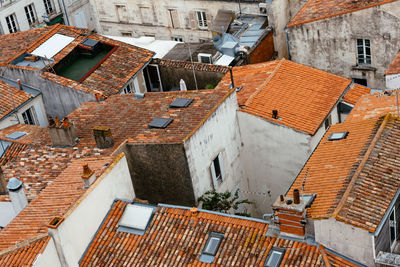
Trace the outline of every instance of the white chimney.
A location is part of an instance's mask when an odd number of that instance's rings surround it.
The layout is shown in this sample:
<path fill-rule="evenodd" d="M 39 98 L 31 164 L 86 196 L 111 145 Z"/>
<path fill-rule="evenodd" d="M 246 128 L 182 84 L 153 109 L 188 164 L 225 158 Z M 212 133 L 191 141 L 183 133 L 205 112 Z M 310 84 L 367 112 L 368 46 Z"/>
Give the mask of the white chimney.
<path fill-rule="evenodd" d="M 96 176 L 94 171 L 90 169 L 87 163 L 84 163 L 83 166 L 83 172 L 82 179 L 84 184 L 84 188 L 86 188 L 90 187 L 90 185 L 94 183 L 96 179 Z"/>
<path fill-rule="evenodd" d="M 7 186 L 8 191 L 9 189 L 9 195 L 14 209 L 17 215 L 18 214 L 28 205 L 28 203 L 25 192 L 23 187 L 23 183 L 19 180 L 16 178 L 11 178 L 8 183 Z"/>

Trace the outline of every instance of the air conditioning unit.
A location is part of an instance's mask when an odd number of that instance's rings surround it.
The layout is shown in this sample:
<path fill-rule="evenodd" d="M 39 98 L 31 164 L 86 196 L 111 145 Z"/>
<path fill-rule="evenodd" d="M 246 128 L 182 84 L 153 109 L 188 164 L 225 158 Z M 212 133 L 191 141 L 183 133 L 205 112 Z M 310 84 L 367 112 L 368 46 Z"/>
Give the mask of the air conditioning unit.
<path fill-rule="evenodd" d="M 267 4 L 265 3 L 259 3 L 259 10 L 260 14 L 267 14 Z"/>

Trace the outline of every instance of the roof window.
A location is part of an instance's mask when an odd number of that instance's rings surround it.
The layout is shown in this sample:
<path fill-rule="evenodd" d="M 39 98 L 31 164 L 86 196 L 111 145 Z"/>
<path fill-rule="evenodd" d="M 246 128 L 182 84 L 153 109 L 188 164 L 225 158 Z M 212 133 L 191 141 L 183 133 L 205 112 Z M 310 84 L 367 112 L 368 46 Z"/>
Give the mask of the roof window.
<path fill-rule="evenodd" d="M 6 138 L 14 140 L 16 140 L 26 135 L 28 133 L 24 132 L 15 132 L 7 136 L 6 137 Z"/>
<path fill-rule="evenodd" d="M 171 103 L 169 107 L 172 108 L 185 108 L 189 106 L 194 100 L 195 99 L 178 98 L 176 99 Z"/>
<path fill-rule="evenodd" d="M 222 233 L 211 232 L 205 245 L 201 256 L 200 259 L 201 262 L 209 263 L 213 262 L 224 236 Z"/>
<path fill-rule="evenodd" d="M 154 208 L 142 205 L 136 204 L 128 204 L 126 207 L 124 212 L 118 224 L 118 231 L 122 232 L 126 232 L 130 233 L 143 235 L 152 217 L 154 212 Z"/>
<path fill-rule="evenodd" d="M 331 141 L 339 140 L 344 139 L 346 138 L 349 132 L 339 132 L 337 133 L 333 133 L 329 136 L 328 140 Z"/>
<path fill-rule="evenodd" d="M 266 267 L 276 267 L 280 266 L 282 260 L 285 253 L 285 249 L 284 248 L 272 247 L 265 262 L 263 266 Z"/>
<path fill-rule="evenodd" d="M 156 117 L 158 118 L 155 118 L 147 125 L 151 128 L 159 128 L 163 129 L 167 127 L 173 120 L 174 119 L 166 118 L 162 118 Z"/>

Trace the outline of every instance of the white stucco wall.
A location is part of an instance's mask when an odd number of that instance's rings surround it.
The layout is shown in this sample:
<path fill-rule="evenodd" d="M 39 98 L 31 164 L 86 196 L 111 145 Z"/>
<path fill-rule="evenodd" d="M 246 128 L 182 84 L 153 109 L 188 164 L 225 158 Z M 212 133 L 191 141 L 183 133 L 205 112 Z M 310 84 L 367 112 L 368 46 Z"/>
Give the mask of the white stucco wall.
<path fill-rule="evenodd" d="M 3 31 L 2 33 L 6 34 L 9 33 L 9 29 L 8 29 L 6 21 L 6 17 L 14 13 L 15 13 L 20 32 L 21 31 L 29 30 L 30 28 L 25 12 L 24 7 L 32 3 L 34 4 L 35 12 L 37 18 L 40 23 L 44 21 L 43 15 L 47 16 L 43 0 L 20 0 L 16 1 L 12 1 L 12 3 L 8 5 L 3 4 L 3 6 L 0 6 L 0 20 L 1 28 Z M 57 0 L 52 0 L 53 7 L 56 11 L 56 13 L 60 13 L 60 8 Z"/>
<path fill-rule="evenodd" d="M 213 188 L 213 184 L 210 169 L 210 164 L 220 151 L 223 157 L 225 176 L 224 181 L 215 189 L 220 192 L 236 190 L 239 186 L 243 172 L 240 159 L 241 139 L 236 113 L 237 105 L 236 93 L 232 93 L 191 137 L 184 143 L 189 169 L 191 174 L 194 191 L 196 199 L 204 193 Z"/>
<path fill-rule="evenodd" d="M 38 124 L 39 125 L 45 127 L 48 125 L 47 115 L 44 106 L 42 96 L 41 94 L 29 101 L 24 105 L 20 106 L 16 114 L 11 115 L 6 117 L 1 120 L 0 121 L 0 129 L 3 129 L 16 124 L 23 124 L 24 122 L 22 115 L 26 110 L 32 107 L 34 107 L 35 112 L 36 116 L 35 119 Z M 18 119 L 15 117 L 18 116 Z"/>
<path fill-rule="evenodd" d="M 78 201 L 72 209 L 65 215 L 65 219 L 57 229 L 56 232 L 68 266 L 78 266 L 78 262 L 83 254 L 110 208 L 114 200 L 118 198 L 121 199 L 133 200 L 135 195 L 125 155 L 114 164 L 111 164 L 109 168 L 103 176 L 98 179 Z M 41 260 L 44 264 L 43 266 L 50 266 L 45 264 L 47 260 L 46 254 L 50 261 L 54 255 L 46 252 L 53 247 L 46 247 Z"/>
<path fill-rule="evenodd" d="M 385 76 L 386 82 L 386 88 L 389 89 L 400 89 L 400 74 L 396 74 L 392 75 L 387 75 Z"/>
<path fill-rule="evenodd" d="M 242 184 L 242 189 L 245 191 L 244 196 L 254 202 L 252 216 L 260 217 L 264 214 L 272 212 L 272 203 L 277 199 L 280 194 L 284 194 L 292 183 L 325 133 L 325 128 L 323 123 L 313 136 L 303 132 L 297 131 L 287 127 L 267 121 L 261 118 L 244 112 L 238 111 L 238 116 L 243 146 L 241 157 L 243 163 L 245 174 Z M 330 113 L 332 122 L 334 124 L 339 122 L 336 105 Z"/>
<path fill-rule="evenodd" d="M 123 32 L 132 34 L 132 37 L 137 37 L 145 35 L 153 35 L 158 39 L 171 40 L 172 37 L 181 37 L 186 42 L 197 42 L 201 39 L 208 39 L 212 38 L 211 31 L 205 29 L 203 30 L 198 28 L 194 11 L 205 11 L 208 25 L 208 29 L 211 29 L 211 25 L 219 9 L 225 9 L 239 12 L 239 5 L 237 1 L 212 1 L 190 0 L 192 1 L 180 0 L 171 1 L 165 0 L 134 0 L 126 1 L 126 0 L 115 2 L 107 0 L 91 0 L 92 5 L 99 22 L 99 33 L 120 36 Z M 259 10 L 258 3 L 246 3 L 242 0 L 241 7 L 243 13 L 249 13 L 258 14 Z M 175 9 L 178 11 L 179 27 L 173 29 L 168 9 Z M 116 5 L 124 5 L 126 8 L 126 17 L 125 21 L 121 23 L 118 18 Z M 147 8 L 150 15 L 150 21 L 143 21 L 140 8 Z"/>
<path fill-rule="evenodd" d="M 61 267 L 61 264 L 57 255 L 57 253 L 53 239 L 50 239 L 44 251 L 40 254 L 37 257 L 33 264 L 33 267 L 41 267 L 41 266 L 45 267 L 49 266 L 56 267 Z"/>
<path fill-rule="evenodd" d="M 375 266 L 373 246 L 374 243 L 373 236 L 366 231 L 356 228 L 344 223 L 337 221 L 333 218 L 322 220 L 314 220 L 315 234 L 315 241 L 337 252 L 369 266 Z"/>

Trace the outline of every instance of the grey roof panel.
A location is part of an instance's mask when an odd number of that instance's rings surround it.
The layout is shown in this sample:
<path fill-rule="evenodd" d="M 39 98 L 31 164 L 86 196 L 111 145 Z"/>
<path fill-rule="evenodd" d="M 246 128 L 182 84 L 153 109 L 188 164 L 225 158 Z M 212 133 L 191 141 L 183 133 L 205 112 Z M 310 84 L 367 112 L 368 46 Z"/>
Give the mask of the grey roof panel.
<path fill-rule="evenodd" d="M 166 118 L 162 118 L 156 117 L 158 118 L 155 118 L 147 125 L 151 128 L 159 128 L 163 129 L 167 127 L 173 120 L 174 119 Z"/>

